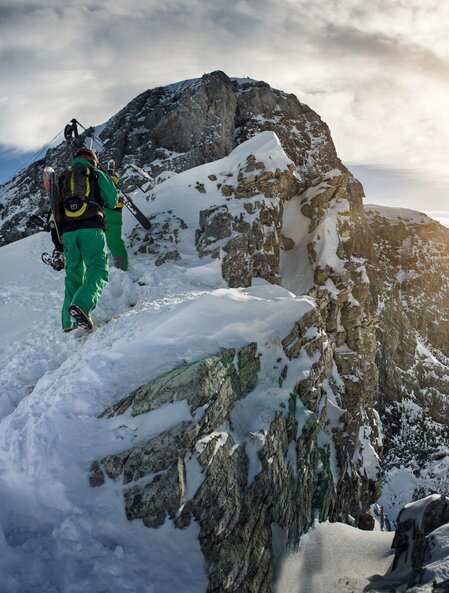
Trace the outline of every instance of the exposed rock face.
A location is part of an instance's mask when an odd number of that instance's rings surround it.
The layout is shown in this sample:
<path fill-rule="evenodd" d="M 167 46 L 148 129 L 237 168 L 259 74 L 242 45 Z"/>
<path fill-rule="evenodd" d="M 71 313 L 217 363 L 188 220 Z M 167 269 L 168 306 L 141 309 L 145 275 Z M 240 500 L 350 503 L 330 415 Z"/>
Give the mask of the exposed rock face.
<path fill-rule="evenodd" d="M 300 181 L 292 162 L 286 170 L 267 171 L 263 162 L 256 162 L 254 155 L 248 155 L 245 166 L 238 171 L 236 186 L 228 184 L 221 187 L 225 203 L 221 205 L 215 205 L 200 213 L 199 227 L 196 232 L 196 245 L 200 257 L 210 255 L 214 258 L 219 258 L 221 248 L 225 253 L 222 263 L 222 275 L 231 287 L 250 287 L 253 277 L 263 278 L 272 283 L 280 284 L 279 268 L 280 264 L 280 230 L 282 225 L 283 203 L 297 192 Z M 227 202 L 240 201 L 240 213 L 233 216 Z"/>
<path fill-rule="evenodd" d="M 314 284 L 307 293 L 316 298 L 324 320 L 326 333 L 333 347 L 333 361 L 342 381 L 339 391 L 338 405 L 344 412 L 339 430 L 334 430 L 338 464 L 341 472 L 337 490 L 340 494 L 337 501 L 350 500 L 352 509 L 365 509 L 378 497 L 380 490 L 377 455 L 381 453 L 381 442 L 374 405 L 377 395 L 378 372 L 375 363 L 376 342 L 375 335 L 376 318 L 374 312 L 369 282 L 364 263 L 371 252 L 370 237 L 363 211 L 361 186 L 347 174 L 336 171 L 327 174 L 297 198 L 302 215 L 309 219 L 307 243 L 307 253 L 313 272 Z M 356 514 L 358 526 L 373 526 L 373 520 L 361 512 Z M 344 512 L 339 514 L 338 502 L 331 515 L 335 518 L 344 518 Z M 307 383 L 303 390 L 309 399 L 311 392 Z M 298 249 L 305 249 L 303 241 Z"/>
<path fill-rule="evenodd" d="M 337 394 L 343 389 L 335 384 L 338 378 L 333 365 L 332 349 L 326 337 L 320 310 L 310 302 L 309 311 L 294 327 L 277 348 L 277 362 L 272 369 L 261 368 L 257 344 L 250 344 L 239 351 L 227 350 L 218 355 L 180 366 L 142 386 L 104 412 L 101 416 L 108 418 L 131 411 L 132 416 L 148 414 L 164 405 L 184 401 L 189 405 L 191 418 L 136 446 L 93 463 L 90 478 L 91 486 L 101 486 L 107 478 L 123 481 L 126 513 L 129 519 L 141 519 L 149 527 L 157 527 L 170 517 L 180 529 L 196 519 L 200 526 L 200 542 L 209 567 L 209 591 L 273 592 L 272 523 L 283 529 L 288 544 L 295 545 L 317 515 L 323 520 L 333 514 L 342 518 L 359 513 L 363 525 L 369 500 L 361 502 L 356 495 L 340 500 L 336 488 L 338 469 L 332 466 L 332 422 L 336 407 L 328 399 L 333 388 Z M 305 357 L 311 367 L 306 380 L 298 382 L 294 374 L 297 359 Z M 355 471 L 362 465 L 354 463 L 353 484 L 358 485 L 360 495 L 362 481 Z M 249 425 L 242 423 L 241 417 L 255 416 Z M 266 409 L 259 418 L 256 412 L 261 406 Z M 267 397 L 276 402 L 267 406 Z M 328 405 L 335 407 L 330 415 Z M 268 381 L 260 376 L 274 377 Z"/>
<path fill-rule="evenodd" d="M 385 437 L 384 467 L 388 470 L 386 477 L 387 488 L 394 488 L 396 468 L 406 468 L 415 487 L 412 497 L 417 499 L 436 491 L 448 494 L 447 470 L 449 450 L 447 445 L 448 429 L 449 363 L 448 359 L 449 301 L 449 230 L 426 216 L 412 211 L 374 206 L 368 206 L 367 213 L 374 240 L 375 258 L 369 271 L 375 296 L 380 324 L 378 334 L 378 364 L 380 372 L 380 412 L 383 418 Z"/>

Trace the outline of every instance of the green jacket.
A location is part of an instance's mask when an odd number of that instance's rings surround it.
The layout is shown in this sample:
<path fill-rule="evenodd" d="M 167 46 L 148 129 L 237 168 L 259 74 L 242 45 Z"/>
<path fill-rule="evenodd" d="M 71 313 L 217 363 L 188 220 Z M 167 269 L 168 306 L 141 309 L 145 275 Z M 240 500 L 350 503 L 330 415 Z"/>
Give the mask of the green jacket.
<path fill-rule="evenodd" d="M 109 208 L 115 208 L 117 204 L 118 196 L 115 185 L 111 178 L 100 170 L 94 167 L 95 172 L 97 173 L 101 196 L 105 205 Z M 73 169 L 79 165 L 83 165 L 92 168 L 92 163 L 86 159 L 77 157 L 72 161 L 71 169 Z"/>

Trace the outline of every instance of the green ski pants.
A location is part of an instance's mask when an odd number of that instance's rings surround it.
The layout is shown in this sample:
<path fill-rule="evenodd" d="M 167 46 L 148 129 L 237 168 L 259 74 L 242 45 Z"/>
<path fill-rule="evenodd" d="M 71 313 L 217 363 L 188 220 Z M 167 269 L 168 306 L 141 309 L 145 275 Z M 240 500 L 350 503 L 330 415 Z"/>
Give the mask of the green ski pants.
<path fill-rule="evenodd" d="M 62 312 L 62 327 L 66 329 L 72 327 L 72 318 L 68 311 L 70 305 L 75 304 L 79 307 L 88 315 L 94 309 L 108 279 L 109 271 L 105 237 L 103 230 L 99 228 L 86 228 L 63 233 L 64 252 L 66 263 L 65 294 Z"/>
<path fill-rule="evenodd" d="M 126 271 L 128 268 L 128 254 L 123 240 L 121 235 L 122 231 L 122 213 L 120 210 L 105 208 L 104 210 L 106 222 L 106 237 L 107 245 L 113 258 L 115 267 Z"/>

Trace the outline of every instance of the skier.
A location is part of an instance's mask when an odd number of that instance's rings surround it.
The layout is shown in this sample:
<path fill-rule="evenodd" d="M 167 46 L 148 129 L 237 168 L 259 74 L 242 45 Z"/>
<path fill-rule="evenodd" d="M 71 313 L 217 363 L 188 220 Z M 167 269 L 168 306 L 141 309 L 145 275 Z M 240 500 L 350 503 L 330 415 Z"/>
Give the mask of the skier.
<path fill-rule="evenodd" d="M 65 294 L 62 312 L 62 329 L 67 332 L 79 326 L 89 329 L 94 328 L 90 313 L 95 307 L 104 287 L 108 280 L 108 261 L 105 237 L 104 207 L 115 209 L 117 202 L 117 190 L 112 180 L 104 173 L 97 168 L 98 161 L 94 151 L 83 147 L 76 151 L 71 167 L 59 179 L 58 185 L 62 209 L 60 225 L 66 265 Z"/>
<path fill-rule="evenodd" d="M 128 254 L 123 240 L 121 235 L 122 229 L 122 211 L 124 204 L 123 198 L 119 197 L 116 207 L 112 209 L 106 206 L 104 211 L 106 224 L 106 239 L 108 248 L 112 255 L 115 267 L 127 271 L 128 267 Z M 112 173 L 111 178 L 116 186 L 118 185 L 119 181 L 118 177 Z"/>

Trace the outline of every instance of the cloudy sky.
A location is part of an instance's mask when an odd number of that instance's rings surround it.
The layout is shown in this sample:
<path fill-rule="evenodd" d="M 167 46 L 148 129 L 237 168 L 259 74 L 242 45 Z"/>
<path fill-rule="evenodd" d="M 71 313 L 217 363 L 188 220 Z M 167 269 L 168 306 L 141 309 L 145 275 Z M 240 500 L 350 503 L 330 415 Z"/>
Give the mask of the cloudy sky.
<path fill-rule="evenodd" d="M 100 124 L 145 89 L 223 69 L 229 76 L 246 76 L 267 81 L 273 86 L 296 94 L 300 100 L 312 106 L 330 126 L 341 159 L 355 168 L 373 201 L 391 201 L 436 213 L 449 221 L 449 35 L 449 3 L 433 0 L 295 0 L 45 0 L 0 0 L 0 180 L 19 161 L 51 139 L 73 116 L 88 124 Z"/>

